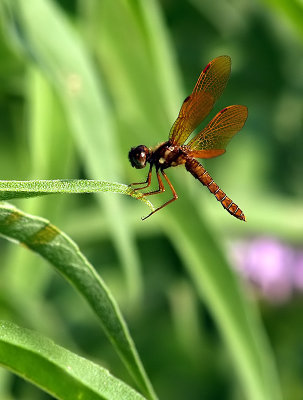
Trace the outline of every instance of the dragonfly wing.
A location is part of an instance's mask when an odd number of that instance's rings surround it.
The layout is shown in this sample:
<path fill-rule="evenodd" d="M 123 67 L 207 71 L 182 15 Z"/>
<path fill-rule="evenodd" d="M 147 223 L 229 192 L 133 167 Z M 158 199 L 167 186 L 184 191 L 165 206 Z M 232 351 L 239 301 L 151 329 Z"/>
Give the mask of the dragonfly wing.
<path fill-rule="evenodd" d="M 183 144 L 188 137 L 192 132 L 202 121 L 209 113 L 213 107 L 215 102 L 221 95 L 227 83 L 231 69 L 231 60 L 229 56 L 220 56 L 211 61 L 204 69 L 201 73 L 191 95 L 186 98 L 183 103 L 178 116 L 170 131 L 169 139 L 176 144 Z"/>
<path fill-rule="evenodd" d="M 210 121 L 208 125 L 189 142 L 187 146 L 190 151 L 190 155 L 199 158 L 212 158 L 224 153 L 227 145 L 233 136 L 242 129 L 247 118 L 248 112 L 246 106 L 238 105 L 233 105 L 223 109 Z"/>
<path fill-rule="evenodd" d="M 209 149 L 207 150 L 191 150 L 187 153 L 192 157 L 196 158 L 207 159 L 217 157 L 220 155 L 224 154 L 226 150 L 224 149 Z"/>

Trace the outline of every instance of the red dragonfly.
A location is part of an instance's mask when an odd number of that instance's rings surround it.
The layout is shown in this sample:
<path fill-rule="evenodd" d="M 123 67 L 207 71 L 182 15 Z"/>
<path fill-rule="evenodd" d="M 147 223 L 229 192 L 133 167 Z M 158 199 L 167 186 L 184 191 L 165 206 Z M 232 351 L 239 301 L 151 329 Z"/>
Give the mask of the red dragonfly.
<path fill-rule="evenodd" d="M 224 153 L 227 145 L 232 137 L 241 130 L 245 123 L 248 114 L 247 107 L 242 105 L 233 105 L 224 108 L 209 122 L 207 126 L 186 144 L 184 144 L 193 131 L 211 111 L 216 101 L 221 95 L 226 86 L 231 70 L 231 58 L 225 55 L 216 58 L 209 62 L 200 75 L 192 93 L 184 100 L 178 116 L 171 129 L 168 140 L 151 149 L 143 145 L 132 148 L 129 153 L 129 159 L 133 167 L 140 169 L 145 167 L 148 162 L 150 166 L 146 181 L 130 185 L 144 185 L 134 190 L 140 190 L 151 186 L 152 168 L 155 167 L 159 186 L 157 190 L 144 193 L 143 196 L 153 195 L 164 192 L 165 188 L 161 178 L 160 173 L 167 182 L 174 196 L 143 219 L 147 218 L 167 205 L 178 199 L 176 191 L 164 171 L 165 169 L 183 164 L 188 171 L 214 194 L 216 198 L 229 213 L 240 220 L 246 221 L 243 211 L 220 189 L 203 166 L 195 158 L 206 159 L 216 157 Z"/>

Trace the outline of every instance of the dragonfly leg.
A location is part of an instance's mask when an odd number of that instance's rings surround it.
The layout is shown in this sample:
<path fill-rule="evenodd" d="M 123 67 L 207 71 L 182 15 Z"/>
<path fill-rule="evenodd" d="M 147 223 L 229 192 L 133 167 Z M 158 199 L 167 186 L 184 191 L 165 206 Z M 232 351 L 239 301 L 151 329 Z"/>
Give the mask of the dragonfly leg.
<path fill-rule="evenodd" d="M 149 187 L 151 185 L 152 171 L 152 165 L 150 165 L 150 168 L 147 177 L 146 181 L 142 182 L 138 182 L 132 183 L 128 186 L 139 185 L 145 185 L 138 188 L 133 188 L 134 191 L 143 189 Z"/>
<path fill-rule="evenodd" d="M 161 178 L 158 169 L 156 172 L 159 186 L 158 190 L 152 191 L 151 192 L 143 193 L 143 196 L 155 195 L 156 194 L 163 193 L 165 190 L 165 188 Z"/>
<path fill-rule="evenodd" d="M 142 220 L 145 220 L 156 212 L 163 208 L 174 201 L 178 199 L 178 196 L 173 186 L 167 176 L 163 170 L 160 171 L 167 182 L 172 192 L 173 196 L 171 199 L 166 202 L 146 216 L 147 217 L 142 218 Z M 157 173 L 159 184 L 159 191 L 149 193 L 151 194 L 155 194 L 164 191 L 165 190 L 163 185 L 163 190 L 161 191 L 160 188 L 160 182 L 163 184 L 158 172 Z"/>

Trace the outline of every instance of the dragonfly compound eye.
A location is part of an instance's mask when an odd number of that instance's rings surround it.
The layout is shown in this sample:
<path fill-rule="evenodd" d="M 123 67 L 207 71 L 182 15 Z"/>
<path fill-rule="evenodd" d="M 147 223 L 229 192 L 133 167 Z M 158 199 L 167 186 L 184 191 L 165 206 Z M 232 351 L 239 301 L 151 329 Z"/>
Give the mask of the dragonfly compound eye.
<path fill-rule="evenodd" d="M 140 169 L 145 167 L 147 162 L 147 158 L 149 153 L 149 149 L 145 146 L 141 145 L 131 149 L 128 156 L 132 166 L 136 168 L 136 169 Z"/>

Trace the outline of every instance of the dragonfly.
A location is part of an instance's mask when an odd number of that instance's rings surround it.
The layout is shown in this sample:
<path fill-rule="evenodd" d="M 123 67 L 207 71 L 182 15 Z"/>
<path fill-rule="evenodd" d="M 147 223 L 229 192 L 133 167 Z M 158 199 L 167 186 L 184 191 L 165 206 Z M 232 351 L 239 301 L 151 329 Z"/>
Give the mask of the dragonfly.
<path fill-rule="evenodd" d="M 170 131 L 168 140 L 152 148 L 142 145 L 131 148 L 128 155 L 132 168 L 142 169 L 149 163 L 149 171 L 145 182 L 133 182 L 130 186 L 141 186 L 132 190 L 141 190 L 151 186 L 153 168 L 155 169 L 158 182 L 158 189 L 143 193 L 142 196 L 156 195 L 164 192 L 165 188 L 161 176 L 165 179 L 172 193 L 173 197 L 142 219 L 144 220 L 179 198 L 165 171 L 169 168 L 184 165 L 187 170 L 208 189 L 231 215 L 242 221 L 246 221 L 245 213 L 226 194 L 214 181 L 208 172 L 195 158 L 208 159 L 222 155 L 226 150 L 226 146 L 234 135 L 242 129 L 246 121 L 248 113 L 247 107 L 242 105 L 232 105 L 224 108 L 216 114 L 214 118 L 195 136 L 186 144 L 185 143 L 191 134 L 211 111 L 215 103 L 225 89 L 231 70 L 231 57 L 224 55 L 216 58 L 209 62 L 200 75 L 192 93 L 186 97 L 182 105 L 177 118 Z"/>

